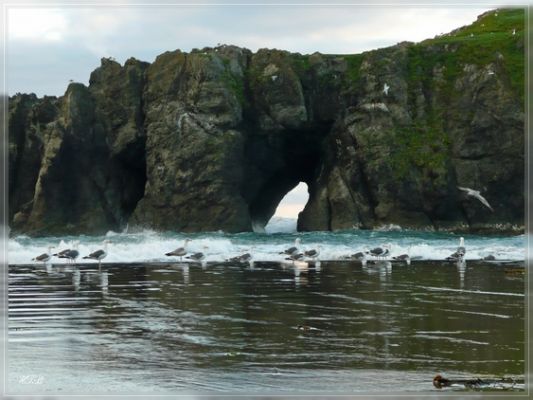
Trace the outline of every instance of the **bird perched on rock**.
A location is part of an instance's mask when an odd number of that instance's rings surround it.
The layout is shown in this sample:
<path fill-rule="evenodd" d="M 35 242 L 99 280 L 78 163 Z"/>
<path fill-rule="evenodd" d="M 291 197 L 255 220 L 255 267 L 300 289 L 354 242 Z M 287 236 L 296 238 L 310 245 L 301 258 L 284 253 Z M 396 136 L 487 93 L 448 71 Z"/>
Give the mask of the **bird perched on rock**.
<path fill-rule="evenodd" d="M 493 212 L 494 211 L 487 200 L 480 194 L 480 191 L 468 188 L 457 186 L 458 189 L 465 192 L 467 196 L 469 196 L 475 198 L 488 208 Z"/>

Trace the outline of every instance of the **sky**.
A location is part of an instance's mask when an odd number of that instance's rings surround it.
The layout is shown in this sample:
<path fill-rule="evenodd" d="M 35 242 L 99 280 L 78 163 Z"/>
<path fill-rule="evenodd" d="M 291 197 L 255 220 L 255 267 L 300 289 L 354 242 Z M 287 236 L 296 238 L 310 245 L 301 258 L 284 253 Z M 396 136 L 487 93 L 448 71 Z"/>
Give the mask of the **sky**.
<path fill-rule="evenodd" d="M 215 46 L 220 43 L 237 45 L 255 51 L 260 48 L 275 48 L 307 54 L 317 51 L 332 54 L 351 54 L 388 46 L 404 41 L 420 41 L 473 22 L 478 15 L 494 7 L 477 5 L 463 6 L 365 6 L 345 5 L 329 6 L 307 5 L 216 5 L 115 6 L 116 2 L 110 1 L 104 6 L 7 6 L 6 75 L 6 90 L 10 96 L 18 92 L 35 92 L 38 96 L 63 94 L 70 80 L 87 84 L 91 71 L 98 67 L 102 57 L 113 57 L 121 63 L 131 57 L 150 62 L 160 53 L 177 49 L 188 51 L 206 46 Z M 275 215 L 295 218 L 304 206 L 308 196 L 306 184 L 300 184 L 283 200 Z"/>
<path fill-rule="evenodd" d="M 63 95 L 70 79 L 87 84 L 90 72 L 99 66 L 101 57 L 112 57 L 122 63 L 131 56 L 151 63 L 159 53 L 180 48 L 185 51 L 206 46 L 215 46 L 219 43 L 239 45 L 254 51 L 260 48 L 277 48 L 305 54 L 317 51 L 325 53 L 350 54 L 392 45 L 402 41 L 419 41 L 470 23 L 489 7 L 472 6 L 466 7 L 433 7 L 307 6 L 152 6 L 30 7 L 8 6 L 7 11 L 7 90 L 10 95 L 19 92 L 33 92 L 39 95 Z"/>

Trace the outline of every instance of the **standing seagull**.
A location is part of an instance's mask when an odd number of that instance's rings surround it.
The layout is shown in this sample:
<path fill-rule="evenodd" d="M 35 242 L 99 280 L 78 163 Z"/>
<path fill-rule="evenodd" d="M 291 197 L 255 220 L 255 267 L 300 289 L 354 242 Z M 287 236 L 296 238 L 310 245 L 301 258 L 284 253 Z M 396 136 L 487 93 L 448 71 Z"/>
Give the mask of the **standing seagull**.
<path fill-rule="evenodd" d="M 46 263 L 52 258 L 51 249 L 55 247 L 52 246 L 49 246 L 48 248 L 48 252 L 46 253 L 44 253 L 32 259 L 32 261 L 36 261 Z"/>
<path fill-rule="evenodd" d="M 189 241 L 190 243 L 191 239 L 185 239 L 183 247 L 180 247 L 171 252 L 164 254 L 167 256 L 176 256 L 180 257 L 180 261 L 181 261 L 183 256 L 187 254 L 186 248 Z"/>
<path fill-rule="evenodd" d="M 77 258 L 79 255 L 78 249 L 79 241 L 74 241 L 73 248 L 71 249 L 67 249 L 63 250 L 58 253 L 53 254 L 53 256 L 57 256 L 59 258 L 63 258 L 67 259 L 69 263 Z"/>
<path fill-rule="evenodd" d="M 292 254 L 288 256 L 290 257 L 284 258 L 287 260 L 291 260 L 293 263 L 294 265 L 295 261 L 301 260 L 301 259 L 305 256 L 301 253 L 296 252 Z"/>
<path fill-rule="evenodd" d="M 382 247 L 377 247 L 369 251 L 369 254 L 377 258 L 384 258 L 388 256 L 390 252 L 390 245 L 387 244 Z"/>
<path fill-rule="evenodd" d="M 70 249 L 65 252 L 64 253 L 63 255 L 59 255 L 59 258 L 65 258 L 69 260 L 69 262 L 75 262 L 79 255 L 79 251 L 77 249 L 77 243 L 74 247 L 74 249 Z"/>
<path fill-rule="evenodd" d="M 193 253 L 192 255 L 185 257 L 188 259 L 190 259 L 196 261 L 202 261 L 205 257 L 204 253 L 200 252 L 196 252 L 198 253 Z"/>
<path fill-rule="evenodd" d="M 83 257 L 83 259 L 89 259 L 98 260 L 98 265 L 100 269 L 101 264 L 101 260 L 104 259 L 107 255 L 107 249 L 108 243 L 112 243 L 108 240 L 104 240 L 103 245 L 104 243 L 104 249 L 101 249 L 96 251 L 92 253 L 87 256 Z"/>
<path fill-rule="evenodd" d="M 294 244 L 294 246 L 287 249 L 282 252 L 278 253 L 281 254 L 285 254 L 290 256 L 298 253 L 299 251 L 299 247 L 301 243 L 301 242 L 300 238 L 296 238 Z"/>
<path fill-rule="evenodd" d="M 244 263 L 248 262 L 252 259 L 252 255 L 250 253 L 246 253 L 244 254 L 239 256 L 233 257 L 227 260 L 227 261 L 234 262 Z"/>
<path fill-rule="evenodd" d="M 470 196 L 475 198 L 479 200 L 479 201 L 493 212 L 494 212 L 493 208 L 490 205 L 486 199 L 482 196 L 481 197 L 480 191 L 474 190 L 469 188 L 461 187 L 457 186 L 457 188 L 465 192 L 467 196 Z"/>
<path fill-rule="evenodd" d="M 67 249 L 63 250 L 57 253 L 52 254 L 52 256 L 55 256 L 59 258 L 64 258 L 61 256 L 63 256 L 68 253 L 68 252 L 72 250 L 71 249 Z"/>
<path fill-rule="evenodd" d="M 314 260 L 316 260 L 320 254 L 320 246 L 317 246 L 317 249 L 313 249 L 305 251 L 304 254 L 305 256 Z"/>
<path fill-rule="evenodd" d="M 395 261 L 404 262 L 408 265 L 412 264 L 411 263 L 411 260 L 408 254 L 401 254 L 403 255 L 393 257 L 394 262 Z"/>
<path fill-rule="evenodd" d="M 455 253 L 451 254 L 447 259 L 449 261 L 459 261 L 463 260 L 464 256 L 465 256 L 466 250 L 463 237 L 460 237 L 460 243 Z"/>

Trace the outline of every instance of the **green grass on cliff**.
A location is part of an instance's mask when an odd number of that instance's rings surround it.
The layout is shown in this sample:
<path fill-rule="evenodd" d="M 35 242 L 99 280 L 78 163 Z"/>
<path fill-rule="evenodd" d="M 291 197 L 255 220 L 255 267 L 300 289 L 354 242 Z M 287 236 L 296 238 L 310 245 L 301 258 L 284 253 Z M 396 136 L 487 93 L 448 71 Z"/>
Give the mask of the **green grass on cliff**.
<path fill-rule="evenodd" d="M 396 128 L 393 138 L 395 151 L 391 154 L 390 163 L 397 178 L 406 176 L 413 167 L 420 170 L 433 171 L 439 173 L 445 170 L 448 157 L 448 152 L 450 144 L 450 138 L 443 130 L 440 121 L 435 118 L 425 123 L 415 122 L 412 126 Z"/>
<path fill-rule="evenodd" d="M 523 9 L 505 9 L 486 13 L 471 25 L 456 30 L 450 33 L 409 46 L 408 50 L 407 71 L 408 95 L 411 115 L 418 115 L 416 94 L 419 87 L 425 94 L 434 95 L 439 91 L 444 102 L 433 108 L 431 101 L 425 101 L 422 120 L 415 118 L 412 126 L 395 129 L 396 152 L 391 158 L 395 173 L 403 177 L 411 167 L 436 171 L 442 170 L 446 164 L 446 159 L 449 155 L 449 139 L 445 131 L 446 119 L 449 112 L 446 106 L 447 101 L 452 101 L 454 97 L 460 95 L 455 88 L 455 81 L 464 74 L 463 69 L 468 64 L 482 68 L 490 64 L 496 65 L 495 70 L 502 68 L 512 90 L 523 100 L 525 95 L 524 85 L 525 65 L 524 39 L 525 13 Z M 442 72 L 442 79 L 436 81 L 435 74 L 436 68 Z"/>
<path fill-rule="evenodd" d="M 227 88 L 229 88 L 234 94 L 241 106 L 244 106 L 246 101 L 245 94 L 245 88 L 244 77 L 237 76 L 232 73 L 230 69 L 230 61 L 224 58 L 222 60 L 225 68 L 223 74 L 222 72 L 221 78 Z"/>
<path fill-rule="evenodd" d="M 479 17 L 473 24 L 456 30 L 448 34 L 424 41 L 414 45 L 409 49 L 409 80 L 423 80 L 430 78 L 433 66 L 444 66 L 444 77 L 448 84 L 446 89 L 450 90 L 455 80 L 460 74 L 465 63 L 482 67 L 492 63 L 500 63 L 509 75 L 511 86 L 522 99 L 524 98 L 525 54 L 524 50 L 525 32 L 525 9 L 515 8 L 517 9 L 502 9 L 486 13 Z M 500 54 L 504 59 L 499 59 Z"/>

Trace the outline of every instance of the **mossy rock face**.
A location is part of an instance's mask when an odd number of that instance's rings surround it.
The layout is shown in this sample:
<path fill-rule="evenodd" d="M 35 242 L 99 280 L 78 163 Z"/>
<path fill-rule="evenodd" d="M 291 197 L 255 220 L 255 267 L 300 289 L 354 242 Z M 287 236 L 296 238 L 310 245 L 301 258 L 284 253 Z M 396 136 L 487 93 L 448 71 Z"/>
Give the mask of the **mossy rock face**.
<path fill-rule="evenodd" d="M 483 232 L 521 230 L 524 218 L 524 9 L 500 9 L 483 14 L 473 24 L 419 43 L 405 43 L 360 54 L 301 54 L 266 48 L 253 53 L 247 49 L 224 45 L 184 52 L 178 50 L 160 54 L 152 64 L 130 59 L 122 65 L 112 59 L 102 59 L 101 66 L 91 74 L 89 87 L 72 82 L 62 98 L 18 94 L 9 99 L 10 221 L 13 231 L 35 234 L 95 233 L 135 226 L 186 231 L 248 231 L 266 224 L 284 195 L 300 181 L 307 182 L 311 198 L 299 216 L 298 230 L 338 230 L 396 224 L 406 227 Z M 467 198 L 458 186 L 480 190 L 494 208 L 493 212 L 473 198 Z"/>

